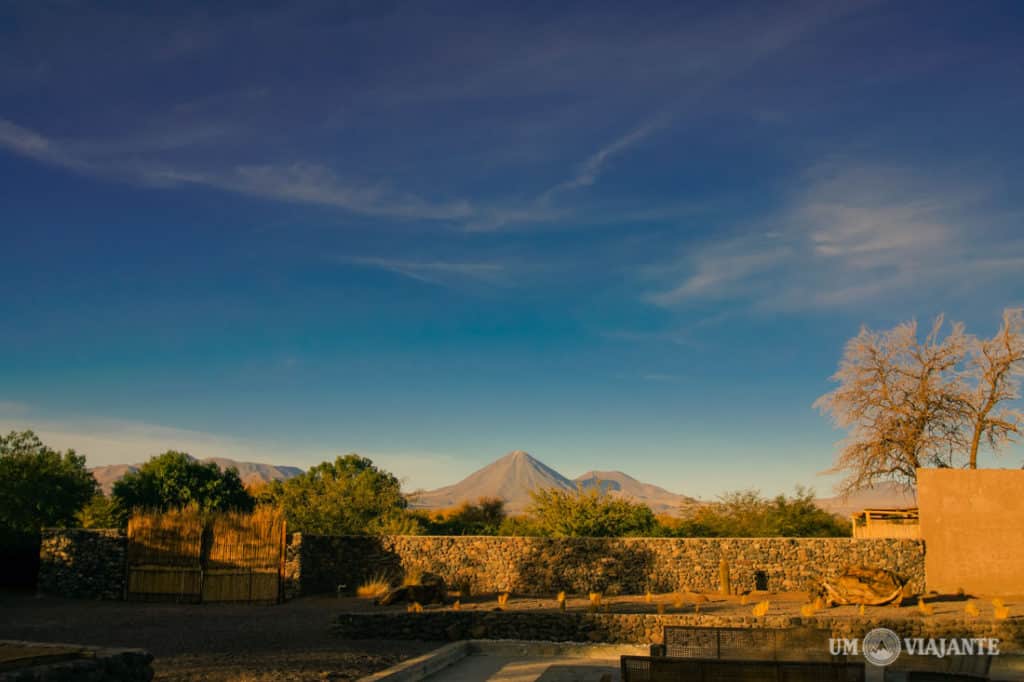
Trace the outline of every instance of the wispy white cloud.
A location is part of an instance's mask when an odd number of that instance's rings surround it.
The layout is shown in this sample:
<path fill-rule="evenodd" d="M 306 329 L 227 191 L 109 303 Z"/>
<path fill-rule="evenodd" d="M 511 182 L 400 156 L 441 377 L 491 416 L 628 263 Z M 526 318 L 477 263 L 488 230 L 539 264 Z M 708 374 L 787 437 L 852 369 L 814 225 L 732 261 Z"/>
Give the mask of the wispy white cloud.
<path fill-rule="evenodd" d="M 681 381 L 684 378 L 679 375 L 667 373 L 649 372 L 640 375 L 640 378 L 646 381 L 658 383 L 673 383 Z"/>
<path fill-rule="evenodd" d="M 670 117 L 666 115 L 660 115 L 640 125 L 601 148 L 585 160 L 573 177 L 549 189 L 542 195 L 541 200 L 545 201 L 559 193 L 593 185 L 598 179 L 611 159 L 643 141 L 657 130 L 668 125 Z"/>
<path fill-rule="evenodd" d="M 858 305 L 898 293 L 970 282 L 980 284 L 1008 276 L 1024 264 L 1024 241 L 1000 238 L 998 215 L 982 185 L 891 166 L 829 163 L 812 169 L 783 211 L 727 239 L 706 242 L 688 250 L 681 259 L 659 266 L 660 279 L 668 284 L 648 295 L 650 301 L 662 307 L 703 300 L 737 300 L 761 309 L 778 310 Z M 1001 245 L 998 258 L 990 253 L 993 243 Z"/>
<path fill-rule="evenodd" d="M 282 464 L 308 464 L 315 455 L 307 451 L 287 450 L 239 438 L 222 436 L 203 432 L 135 421 L 88 417 L 57 419 L 41 416 L 24 407 L 19 410 L 9 410 L 0 405 L 0 431 L 31 429 L 47 444 L 58 449 L 73 449 L 86 456 L 90 466 L 119 463 L 135 463 L 170 449 L 188 452 L 198 457 L 224 457 L 240 460 Z"/>
<path fill-rule="evenodd" d="M 161 186 L 200 185 L 263 198 L 335 207 L 366 215 L 415 219 L 461 221 L 474 216 L 474 210 L 467 201 L 441 203 L 428 201 L 414 195 L 394 192 L 381 185 L 370 186 L 343 182 L 330 168 L 310 163 L 270 164 L 244 164 L 212 169 L 186 168 L 164 162 L 134 158 L 126 159 L 119 155 L 130 151 L 133 158 L 137 153 L 197 142 L 196 133 L 184 134 L 166 133 L 161 136 L 142 140 L 120 139 L 104 143 L 100 141 L 57 141 L 0 118 L 0 148 L 37 161 L 70 169 L 85 174 L 109 177 L 136 183 Z M 206 131 L 205 135 L 212 135 L 216 131 Z"/>
<path fill-rule="evenodd" d="M 503 264 L 479 262 L 413 261 L 383 258 L 361 257 L 347 257 L 332 259 L 340 263 L 379 268 L 422 282 L 445 285 L 458 281 L 472 280 L 485 282 L 491 284 L 500 284 L 505 282 L 506 268 Z"/>
<path fill-rule="evenodd" d="M 340 442 L 298 446 L 180 428 L 137 421 L 90 416 L 54 417 L 43 415 L 22 403 L 0 401 L 0 433 L 31 429 L 49 446 L 60 450 L 71 449 L 86 456 L 88 466 L 138 463 L 171 449 L 187 452 L 199 458 L 216 457 L 306 468 L 344 453 L 358 452 L 399 477 L 406 490 L 450 484 L 450 470 L 459 468 L 456 459 L 445 453 L 400 451 L 361 447 L 357 444 Z"/>
<path fill-rule="evenodd" d="M 439 199 L 401 191 L 389 177 L 368 179 L 313 158 L 253 160 L 251 152 L 260 150 L 259 139 L 309 143 L 310 126 L 297 124 L 292 132 L 260 130 L 251 110 L 283 109 L 284 89 L 254 83 L 227 93 L 198 93 L 149 117 L 168 125 L 139 136 L 126 132 L 110 138 L 52 139 L 41 132 L 0 119 L 0 147 L 38 161 L 118 181 L 165 187 L 198 185 L 266 199 L 334 207 L 362 215 L 446 222 L 471 231 L 490 231 L 510 226 L 562 224 L 599 211 L 587 209 L 589 199 L 569 198 L 573 191 L 595 185 L 615 161 L 671 123 L 687 103 L 671 92 L 698 99 L 823 24 L 857 8 L 855 4 L 838 7 L 795 7 L 782 11 L 668 12 L 675 20 L 639 18 L 646 39 L 638 42 L 609 20 L 615 15 L 598 11 L 586 26 L 562 18 L 541 30 L 510 13 L 499 31 L 469 21 L 459 28 L 490 31 L 484 40 L 470 41 L 437 63 L 431 46 L 415 42 L 424 22 L 437 21 L 430 13 L 401 15 L 368 13 L 363 19 L 382 31 L 407 33 L 417 49 L 431 49 L 431 60 L 407 60 L 366 83 L 354 82 L 344 97 L 324 97 L 328 109 L 350 111 L 353 117 L 373 118 L 394 108 L 413 110 L 433 103 L 454 106 L 467 99 L 489 100 L 512 93 L 522 96 L 574 93 L 579 102 L 590 96 L 607 97 L 609 79 L 652 96 L 636 99 L 656 103 L 638 113 L 639 124 L 587 154 L 564 181 L 525 195 L 469 200 L 446 190 Z M 295 36 L 335 41 L 353 28 L 346 23 L 330 28 L 321 25 L 319 11 L 246 12 L 245 21 L 217 19 L 202 12 L 160 29 L 158 37 L 147 39 L 159 60 L 225 48 L 233 31 L 247 36 L 288 26 Z M 203 145 L 239 131 L 195 120 L 190 127 L 181 127 L 188 120 L 213 111 L 228 121 L 255 122 L 243 135 L 258 142 L 220 155 L 205 147 L 189 157 L 162 153 Z M 576 108 L 544 135 L 543 148 L 562 149 L 549 139 L 579 127 L 579 118 L 589 114 Z M 133 35 L 149 37 L 154 26 L 142 20 Z M 93 16 L 94 27 L 106 31 L 116 22 Z M 487 157 L 501 152 L 498 143 L 485 147 Z M 517 139 L 488 131 L 488 140 Z M 535 118 L 514 122 L 517 129 L 537 122 Z"/>
<path fill-rule="evenodd" d="M 340 180 L 332 170 L 319 164 L 294 163 L 285 165 L 268 164 L 258 165 L 241 165 L 225 170 L 209 172 L 181 173 L 174 176 L 182 182 L 208 186 L 257 197 L 335 207 L 370 216 L 385 216 L 410 219 L 461 221 L 475 215 L 472 206 L 466 201 L 439 203 L 427 201 L 415 195 L 396 193 L 381 186 L 369 186 L 347 183 Z"/>
<path fill-rule="evenodd" d="M 620 329 L 603 331 L 599 334 L 604 338 L 621 341 L 634 342 L 652 342 L 667 343 L 694 348 L 703 347 L 698 335 L 704 330 L 720 325 L 728 320 L 733 315 L 728 311 L 721 311 L 668 329 L 652 330 L 638 330 Z"/>
<path fill-rule="evenodd" d="M 71 155 L 59 145 L 32 130 L 17 125 L 6 119 L 0 118 L 0 146 L 15 154 L 41 162 L 82 171 L 87 171 L 91 169 L 90 164 Z"/>

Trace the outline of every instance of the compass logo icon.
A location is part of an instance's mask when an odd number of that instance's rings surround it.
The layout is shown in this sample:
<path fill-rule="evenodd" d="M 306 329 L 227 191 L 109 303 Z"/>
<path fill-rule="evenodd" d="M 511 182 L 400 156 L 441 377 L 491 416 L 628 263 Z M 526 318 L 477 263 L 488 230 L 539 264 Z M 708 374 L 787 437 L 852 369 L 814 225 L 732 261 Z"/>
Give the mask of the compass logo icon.
<path fill-rule="evenodd" d="M 863 654 L 866 660 L 876 666 L 887 666 L 894 662 L 899 656 L 901 652 L 901 642 L 898 634 L 887 628 L 875 628 L 867 633 L 862 641 Z"/>

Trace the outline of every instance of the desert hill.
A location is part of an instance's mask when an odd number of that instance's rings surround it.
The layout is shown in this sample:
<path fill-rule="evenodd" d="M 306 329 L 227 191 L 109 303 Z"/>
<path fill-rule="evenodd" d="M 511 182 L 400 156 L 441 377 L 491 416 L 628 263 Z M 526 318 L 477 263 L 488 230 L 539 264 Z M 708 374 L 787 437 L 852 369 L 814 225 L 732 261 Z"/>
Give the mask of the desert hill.
<path fill-rule="evenodd" d="M 614 496 L 619 496 L 629 500 L 646 504 L 657 514 L 663 513 L 678 514 L 681 507 L 699 504 L 699 500 L 671 492 L 655 485 L 642 482 L 620 471 L 590 471 L 574 479 L 585 491 L 600 486 L 602 492 Z"/>
<path fill-rule="evenodd" d="M 522 513 L 529 504 L 531 491 L 548 488 L 575 490 L 575 483 L 522 450 L 515 450 L 482 468 L 455 484 L 430 491 L 417 492 L 411 499 L 411 506 L 418 508 L 442 508 L 454 506 L 466 501 L 475 501 L 482 497 L 500 498 L 506 502 L 506 510 L 512 513 Z"/>
<path fill-rule="evenodd" d="M 917 506 L 916 495 L 914 491 L 908 491 L 893 483 L 881 483 L 872 488 L 856 492 L 846 496 L 839 495 L 826 498 L 819 498 L 815 500 L 818 506 L 833 513 L 846 516 L 866 508 L 904 508 Z"/>
<path fill-rule="evenodd" d="M 592 471 L 572 480 L 523 451 L 516 450 L 477 471 L 455 484 L 434 490 L 415 493 L 411 499 L 411 507 L 433 509 L 455 506 L 463 502 L 473 502 L 482 497 L 496 497 L 505 501 L 505 509 L 512 514 L 523 513 L 530 503 L 532 491 L 548 488 L 575 490 L 579 485 L 588 490 L 600 484 L 601 489 L 610 494 L 648 504 L 657 513 L 663 512 L 676 513 L 681 505 L 695 500 L 637 480 L 619 471 L 596 472 Z"/>
<path fill-rule="evenodd" d="M 303 470 L 297 467 L 231 460 L 233 459 L 215 457 L 198 460 L 205 463 L 210 462 L 216 463 L 222 470 L 233 466 L 238 469 L 240 477 L 245 485 L 251 485 L 268 482 L 274 480 L 285 480 L 301 474 Z M 128 473 L 136 472 L 142 464 L 118 464 L 95 467 L 90 469 L 105 494 L 110 494 L 114 483 Z"/>

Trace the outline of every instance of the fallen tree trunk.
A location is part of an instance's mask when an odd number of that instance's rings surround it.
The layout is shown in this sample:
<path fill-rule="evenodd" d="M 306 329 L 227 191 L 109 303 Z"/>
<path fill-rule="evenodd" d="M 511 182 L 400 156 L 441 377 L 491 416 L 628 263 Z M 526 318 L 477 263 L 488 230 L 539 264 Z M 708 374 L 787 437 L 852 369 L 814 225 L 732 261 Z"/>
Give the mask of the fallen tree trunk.
<path fill-rule="evenodd" d="M 903 597 L 904 584 L 891 570 L 862 567 L 848 567 L 835 579 L 822 581 L 823 592 L 828 604 L 884 605 Z"/>

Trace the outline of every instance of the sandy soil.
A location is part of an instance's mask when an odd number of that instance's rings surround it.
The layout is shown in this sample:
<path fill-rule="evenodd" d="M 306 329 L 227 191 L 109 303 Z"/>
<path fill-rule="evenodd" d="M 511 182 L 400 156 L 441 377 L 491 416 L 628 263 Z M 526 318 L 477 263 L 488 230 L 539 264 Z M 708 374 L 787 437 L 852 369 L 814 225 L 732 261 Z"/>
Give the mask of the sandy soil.
<path fill-rule="evenodd" d="M 183 605 L 69 600 L 3 592 L 0 596 L 0 638 L 148 649 L 155 657 L 156 680 L 179 682 L 206 680 L 214 682 L 275 682 L 317 680 L 351 680 L 437 647 L 438 643 L 371 641 L 344 641 L 330 635 L 327 627 L 342 609 L 334 596 L 305 598 L 274 606 L 232 605 Z"/>

